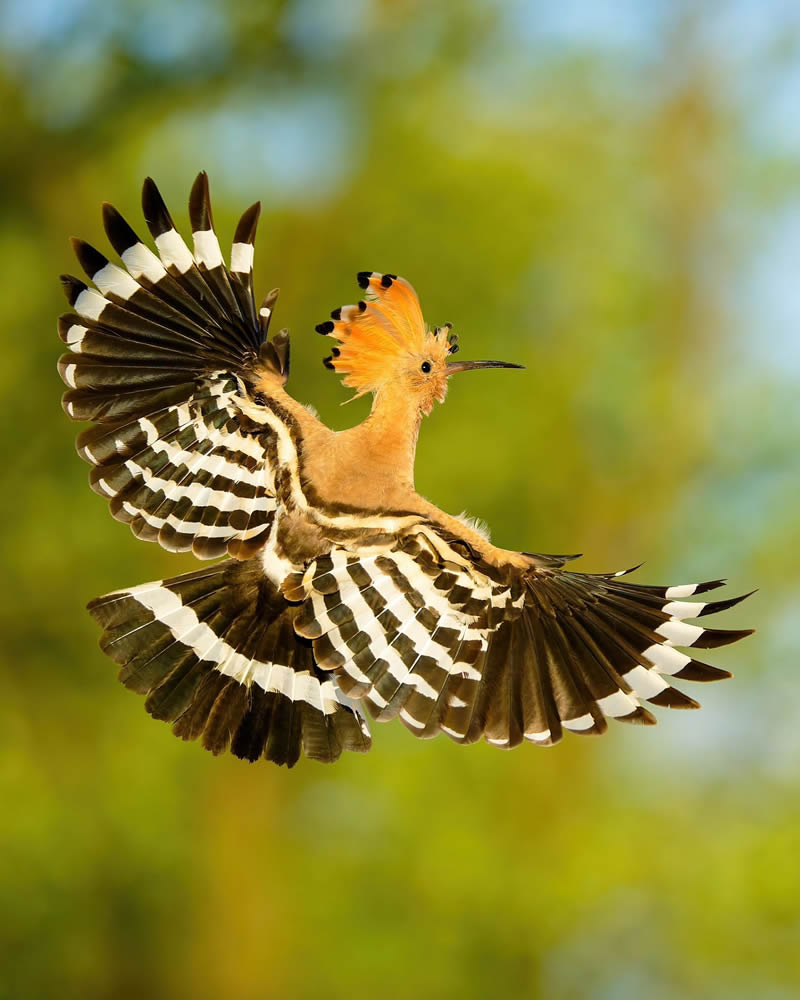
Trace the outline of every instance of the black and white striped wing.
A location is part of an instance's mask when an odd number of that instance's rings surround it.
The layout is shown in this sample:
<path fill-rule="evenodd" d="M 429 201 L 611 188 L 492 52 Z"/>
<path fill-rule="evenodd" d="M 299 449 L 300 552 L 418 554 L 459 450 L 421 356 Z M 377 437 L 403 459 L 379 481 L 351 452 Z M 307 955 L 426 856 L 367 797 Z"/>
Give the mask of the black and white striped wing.
<path fill-rule="evenodd" d="M 683 598 L 719 587 L 721 582 L 666 588 L 640 586 L 623 581 L 620 574 L 591 575 L 564 571 L 559 556 L 527 572 L 510 572 L 505 580 L 494 579 L 496 572 L 437 557 L 421 539 L 410 538 L 381 554 L 363 554 L 336 549 L 284 585 L 288 598 L 305 601 L 295 624 L 299 633 L 312 640 L 318 664 L 335 673 L 348 696 L 362 698 L 379 721 L 398 716 L 414 734 L 427 738 L 441 731 L 462 744 L 481 739 L 500 747 L 514 747 L 524 740 L 543 746 L 558 742 L 564 729 L 583 734 L 605 732 L 607 717 L 646 725 L 656 721 L 644 703 L 674 708 L 696 708 L 699 704 L 671 685 L 672 678 L 709 682 L 731 674 L 698 661 L 676 647 L 706 648 L 724 645 L 750 634 L 750 630 L 709 629 L 683 621 L 728 609 L 744 598 L 708 603 L 690 603 Z"/>
<path fill-rule="evenodd" d="M 422 539 L 410 536 L 389 551 L 361 554 L 338 548 L 309 565 L 304 575 L 291 578 L 283 587 L 289 599 L 305 601 L 294 626 L 301 635 L 312 640 L 318 664 L 336 673 L 343 691 L 353 698 L 363 698 L 371 711 L 381 722 L 398 716 L 417 735 L 434 736 L 449 692 L 457 688 L 474 699 L 479 688 L 489 635 L 504 621 L 519 617 L 523 599 L 522 585 L 497 583 L 459 563 L 440 560 Z"/>
<path fill-rule="evenodd" d="M 281 357 L 266 340 L 270 305 L 265 305 L 259 320 L 252 295 L 252 260 L 258 205 L 247 210 L 237 228 L 229 271 L 224 264 L 211 220 L 207 179 L 202 173 L 195 183 L 190 201 L 194 254 L 181 239 L 155 185 L 148 179 L 143 192 L 144 213 L 160 255 L 154 254 L 111 206 L 104 206 L 105 229 L 125 268 L 119 267 L 86 243 L 74 241 L 78 259 L 96 287 L 69 276 L 61 278 L 74 313 L 60 317 L 59 334 L 70 350 L 59 361 L 59 371 L 68 388 L 62 404 L 71 418 L 96 424 L 78 437 L 78 451 L 92 466 L 92 489 L 107 498 L 115 518 L 130 523 L 134 533 L 174 551 L 190 550 L 200 557 L 214 557 L 227 552 L 243 558 L 265 541 L 276 507 L 266 445 L 269 432 L 244 415 L 242 408 L 259 358 L 283 373 Z"/>

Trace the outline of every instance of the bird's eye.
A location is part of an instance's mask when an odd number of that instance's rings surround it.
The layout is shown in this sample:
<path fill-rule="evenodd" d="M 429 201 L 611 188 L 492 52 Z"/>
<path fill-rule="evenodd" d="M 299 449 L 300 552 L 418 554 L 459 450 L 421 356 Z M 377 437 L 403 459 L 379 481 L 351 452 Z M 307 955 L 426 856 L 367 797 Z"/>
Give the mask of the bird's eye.
<path fill-rule="evenodd" d="M 430 373 L 432 369 L 432 364 L 428 361 L 424 361 L 421 366 L 422 372 L 426 374 Z"/>

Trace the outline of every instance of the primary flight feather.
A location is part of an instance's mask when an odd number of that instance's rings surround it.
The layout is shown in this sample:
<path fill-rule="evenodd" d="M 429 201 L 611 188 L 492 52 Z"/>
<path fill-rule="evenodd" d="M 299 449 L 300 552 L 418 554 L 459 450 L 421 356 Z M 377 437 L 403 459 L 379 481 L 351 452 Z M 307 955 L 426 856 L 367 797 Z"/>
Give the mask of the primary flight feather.
<path fill-rule="evenodd" d="M 508 551 L 493 546 L 479 530 L 431 505 L 414 488 L 414 456 L 422 417 L 444 400 L 451 375 L 473 369 L 518 366 L 496 361 L 454 361 L 459 344 L 449 325 L 428 328 L 412 285 L 393 274 L 359 272 L 360 301 L 334 310 L 316 329 L 335 343 L 325 361 L 357 395 L 373 394 L 373 409 L 363 424 L 335 433 L 285 391 L 290 362 L 287 330 L 268 338 L 277 291 L 257 308 L 251 285 L 258 204 L 243 213 L 227 267 L 214 230 L 206 174 L 199 174 L 189 204 L 193 249 L 182 240 L 153 181 L 144 182 L 143 209 L 157 255 L 109 204 L 104 206 L 105 231 L 124 268 L 82 241 L 72 241 L 93 288 L 68 275 L 61 278 L 73 312 L 61 317 L 58 332 L 70 349 L 59 362 L 68 416 L 95 424 L 78 437 L 78 451 L 92 466 L 91 485 L 138 537 L 220 562 L 178 577 L 114 592 L 91 602 L 88 609 L 104 630 L 100 645 L 120 666 L 122 683 L 146 696 L 145 708 L 185 739 L 199 738 L 210 751 L 293 765 L 301 755 L 332 762 L 345 750 L 367 751 L 372 744 L 365 711 L 382 722 L 397 716 L 417 737 L 445 734 L 461 744 L 483 739 L 498 747 L 555 744 L 565 729 L 581 734 L 604 733 L 607 718 L 651 725 L 655 720 L 646 704 L 684 709 L 698 705 L 670 683 L 675 678 L 708 682 L 731 675 L 678 649 L 722 646 L 749 634 L 749 630 L 723 630 L 686 623 L 732 606 L 744 598 L 705 603 L 685 600 L 720 587 L 723 581 L 668 587 L 633 585 L 621 573 L 585 574 L 563 569 L 570 557 Z"/>

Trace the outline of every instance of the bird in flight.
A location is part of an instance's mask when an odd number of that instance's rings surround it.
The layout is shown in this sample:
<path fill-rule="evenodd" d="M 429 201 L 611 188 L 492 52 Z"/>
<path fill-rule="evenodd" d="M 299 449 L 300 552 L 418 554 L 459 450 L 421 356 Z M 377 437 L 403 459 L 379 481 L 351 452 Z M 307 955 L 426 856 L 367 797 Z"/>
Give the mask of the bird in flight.
<path fill-rule="evenodd" d="M 257 307 L 251 286 L 258 203 L 239 220 L 227 267 L 213 226 L 207 175 L 198 175 L 188 202 L 194 249 L 183 242 L 153 180 L 143 183 L 143 213 L 158 253 L 153 252 L 109 203 L 103 206 L 105 230 L 123 268 L 80 239 L 72 241 L 79 261 L 94 287 L 68 275 L 61 278 L 72 311 L 59 319 L 59 334 L 70 350 L 59 360 L 67 415 L 94 424 L 78 436 L 77 451 L 92 466 L 89 483 L 136 536 L 202 559 L 222 559 L 190 573 L 113 592 L 90 602 L 89 611 L 103 629 L 101 647 L 119 666 L 122 683 L 145 697 L 145 709 L 185 740 L 199 739 L 207 750 L 292 766 L 301 756 L 332 762 L 345 750 L 364 752 L 372 746 L 368 719 L 399 719 L 418 738 L 442 734 L 463 745 L 483 739 L 496 747 L 555 744 L 566 730 L 583 735 L 604 733 L 608 720 L 653 725 L 651 707 L 698 708 L 672 680 L 709 681 L 731 676 L 681 650 L 728 645 L 753 631 L 709 628 L 687 622 L 730 608 L 742 599 L 687 601 L 722 586 L 723 580 L 667 587 L 632 584 L 624 572 L 589 574 L 564 569 L 571 557 L 503 550 L 466 518 L 449 516 L 414 490 L 414 460 L 421 420 L 445 397 L 451 376 L 480 369 L 521 367 L 497 361 L 459 361 L 451 326 L 428 327 L 412 285 L 393 274 L 359 272 L 360 301 L 335 309 L 315 330 L 334 343 L 323 363 L 359 395 L 373 396 L 371 414 L 358 426 L 336 433 L 285 391 L 290 359 L 288 330 L 268 337 L 278 290 Z"/>

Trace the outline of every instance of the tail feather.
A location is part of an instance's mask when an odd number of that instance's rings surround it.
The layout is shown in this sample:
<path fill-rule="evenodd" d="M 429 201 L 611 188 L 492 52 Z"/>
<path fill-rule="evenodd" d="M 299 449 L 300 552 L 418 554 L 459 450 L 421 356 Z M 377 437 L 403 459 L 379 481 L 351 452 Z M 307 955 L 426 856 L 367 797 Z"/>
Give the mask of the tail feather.
<path fill-rule="evenodd" d="M 222 689 L 216 699 L 208 715 L 202 737 L 203 746 L 216 756 L 228 750 L 248 705 L 248 692 L 245 686 L 231 679 Z M 285 753 L 268 757 L 279 764 L 285 764 L 290 767 L 294 765 L 299 757 L 299 740 L 296 748 L 287 747 Z"/>
<path fill-rule="evenodd" d="M 101 647 L 121 667 L 120 678 L 125 685 L 146 696 L 145 709 L 154 717 L 171 723 L 176 735 L 189 740 L 198 739 L 215 755 L 227 750 L 247 760 L 263 758 L 292 767 L 301 754 L 323 761 L 337 760 L 342 750 L 368 751 L 371 741 L 363 716 L 315 664 L 310 643 L 294 632 L 296 609 L 279 594 L 254 564 L 228 560 L 215 566 L 161 582 L 149 584 L 108 595 L 91 602 L 88 610 L 104 629 Z"/>

